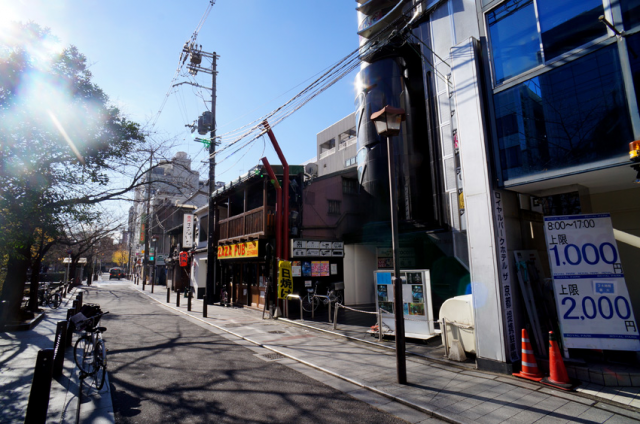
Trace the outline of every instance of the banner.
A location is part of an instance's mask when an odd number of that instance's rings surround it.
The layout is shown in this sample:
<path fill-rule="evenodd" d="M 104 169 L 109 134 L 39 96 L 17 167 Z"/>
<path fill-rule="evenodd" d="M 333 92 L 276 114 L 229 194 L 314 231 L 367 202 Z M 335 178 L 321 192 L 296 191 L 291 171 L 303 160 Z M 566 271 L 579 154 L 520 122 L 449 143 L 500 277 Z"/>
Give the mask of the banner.
<path fill-rule="evenodd" d="M 193 247 L 193 228 L 194 214 L 184 214 L 183 223 L 183 248 L 189 248 Z"/>
<path fill-rule="evenodd" d="M 224 259 L 245 258 L 258 257 L 258 241 L 252 241 L 230 245 L 220 246 L 218 248 L 218 259 Z"/>
<path fill-rule="evenodd" d="M 291 262 L 287 261 L 279 261 L 278 284 L 278 299 L 285 299 L 287 295 L 292 293 L 293 289 L 292 270 L 291 266 Z"/>
<path fill-rule="evenodd" d="M 544 217 L 544 228 L 554 286 L 554 292 L 563 341 L 566 348 L 579 348 L 636 351 L 640 350 L 640 337 L 629 296 L 609 213 L 586 215 Z"/>

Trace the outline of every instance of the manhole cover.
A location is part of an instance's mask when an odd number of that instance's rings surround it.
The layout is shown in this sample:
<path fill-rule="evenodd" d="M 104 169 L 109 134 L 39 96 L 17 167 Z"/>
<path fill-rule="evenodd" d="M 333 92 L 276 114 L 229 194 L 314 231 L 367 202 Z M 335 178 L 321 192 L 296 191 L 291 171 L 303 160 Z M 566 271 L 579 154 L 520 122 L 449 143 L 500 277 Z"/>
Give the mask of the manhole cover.
<path fill-rule="evenodd" d="M 279 360 L 287 358 L 286 357 L 278 353 L 269 353 L 265 354 L 261 354 L 255 355 L 264 360 L 270 361 L 274 361 Z"/>
<path fill-rule="evenodd" d="M 285 334 L 285 331 L 275 330 L 271 330 L 273 331 L 268 331 L 269 334 Z"/>

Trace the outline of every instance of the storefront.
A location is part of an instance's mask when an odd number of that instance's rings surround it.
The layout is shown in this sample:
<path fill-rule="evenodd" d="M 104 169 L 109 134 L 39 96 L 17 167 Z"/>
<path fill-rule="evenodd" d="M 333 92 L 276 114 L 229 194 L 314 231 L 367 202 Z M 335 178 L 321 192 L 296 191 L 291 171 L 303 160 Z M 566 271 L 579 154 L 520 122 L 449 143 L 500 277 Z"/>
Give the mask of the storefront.
<path fill-rule="evenodd" d="M 266 240 L 255 240 L 239 243 L 222 245 L 218 246 L 218 257 L 221 268 L 222 290 L 227 292 L 227 298 L 234 304 L 240 306 L 248 306 L 256 308 L 263 308 L 266 296 L 267 277 L 266 264 L 264 256 Z"/>

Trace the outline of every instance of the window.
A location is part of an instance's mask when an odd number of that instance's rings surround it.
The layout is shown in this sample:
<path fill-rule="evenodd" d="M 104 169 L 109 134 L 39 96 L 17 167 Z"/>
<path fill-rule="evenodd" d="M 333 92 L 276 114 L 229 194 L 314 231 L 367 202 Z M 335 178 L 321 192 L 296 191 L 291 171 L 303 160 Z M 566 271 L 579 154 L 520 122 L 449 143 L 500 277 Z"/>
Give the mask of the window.
<path fill-rule="evenodd" d="M 208 215 L 206 215 L 199 218 L 199 242 L 206 242 L 208 239 Z"/>
<path fill-rule="evenodd" d="M 620 0 L 624 25 L 625 30 L 628 30 L 639 23 L 640 23 L 640 0 Z"/>
<path fill-rule="evenodd" d="M 328 214 L 331 215 L 340 215 L 340 207 L 341 201 L 335 200 L 328 200 Z"/>
<path fill-rule="evenodd" d="M 348 167 L 353 165 L 356 164 L 356 156 L 349 158 L 345 160 L 345 167 Z"/>
<path fill-rule="evenodd" d="M 545 60 L 549 60 L 599 37 L 607 34 L 606 26 L 599 21 L 598 17 L 604 14 L 602 0 L 537 0 L 538 9 Z"/>
<path fill-rule="evenodd" d="M 495 83 L 499 84 L 522 73 L 607 34 L 607 29 L 597 18 L 604 13 L 602 0 L 508 0 L 486 14 L 491 46 L 491 52 Z"/>
<path fill-rule="evenodd" d="M 623 155 L 628 152 L 628 143 L 633 140 L 617 46 L 613 44 L 556 69 L 550 71 L 495 95 L 496 120 L 502 175 L 504 180 L 532 175 L 537 173 L 565 168 Z M 518 116 L 516 120 L 508 117 L 512 115 Z M 512 125 L 517 125 L 517 130 L 512 129 Z"/>
<path fill-rule="evenodd" d="M 510 0 L 486 14 L 491 44 L 491 51 L 495 75 L 495 80 L 497 84 L 535 67 L 542 63 L 542 57 L 537 30 L 537 25 L 533 1 Z"/>
<path fill-rule="evenodd" d="M 358 192 L 358 183 L 356 179 L 343 178 L 342 181 L 343 194 L 357 194 Z"/>
<path fill-rule="evenodd" d="M 636 100 L 640 106 L 640 34 L 637 33 L 632 36 L 626 38 L 628 48 L 630 65 L 632 73 L 632 77 L 634 85 L 636 97 Z"/>

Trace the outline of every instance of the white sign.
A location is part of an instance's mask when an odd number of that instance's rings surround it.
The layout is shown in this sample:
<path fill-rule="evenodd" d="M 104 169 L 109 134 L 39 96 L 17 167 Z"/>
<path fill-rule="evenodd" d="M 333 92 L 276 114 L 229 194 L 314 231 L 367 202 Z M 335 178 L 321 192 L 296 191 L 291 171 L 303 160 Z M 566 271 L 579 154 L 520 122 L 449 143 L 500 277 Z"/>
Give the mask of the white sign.
<path fill-rule="evenodd" d="M 184 214 L 183 223 L 183 248 L 191 248 L 193 245 L 193 230 L 194 214 Z"/>
<path fill-rule="evenodd" d="M 333 242 L 331 247 L 333 248 L 331 249 L 343 249 L 344 247 L 344 243 L 342 242 Z"/>
<path fill-rule="evenodd" d="M 307 252 L 307 250 L 305 249 L 293 249 L 293 257 L 302 257 L 306 256 Z"/>
<path fill-rule="evenodd" d="M 78 261 L 79 264 L 85 264 L 87 263 L 87 259 L 86 257 L 84 258 L 79 258 Z"/>
<path fill-rule="evenodd" d="M 63 261 L 64 264 L 71 264 L 72 262 L 72 258 L 68 257 L 66 258 L 64 258 Z"/>
<path fill-rule="evenodd" d="M 332 252 L 332 256 L 335 257 L 344 257 L 344 251 L 342 250 L 333 250 Z"/>
<path fill-rule="evenodd" d="M 307 245 L 307 242 L 302 240 L 293 240 L 292 243 L 292 247 L 295 249 L 306 249 Z"/>
<path fill-rule="evenodd" d="M 319 241 L 307 241 L 307 248 L 310 249 L 319 249 L 321 245 L 321 242 Z"/>
<path fill-rule="evenodd" d="M 514 314 L 511 282 L 506 235 L 504 212 L 504 207 L 502 201 L 500 192 L 494 190 L 493 202 L 494 214 L 496 221 L 496 233 L 498 254 L 500 287 L 502 294 L 503 311 L 507 333 L 508 352 L 512 361 L 516 361 L 520 359 L 519 354 L 518 332 L 515 327 L 515 319 Z"/>
<path fill-rule="evenodd" d="M 640 336 L 631 305 L 609 213 L 588 215 L 544 217 L 544 225 L 547 247 L 554 284 L 554 292 L 565 348 L 580 348 L 636 351 L 640 350 Z"/>
<path fill-rule="evenodd" d="M 320 256 L 325 257 L 330 257 L 332 252 L 331 250 L 320 250 Z"/>
<path fill-rule="evenodd" d="M 320 242 L 320 248 L 323 249 L 331 249 L 332 246 L 332 242 Z"/>

